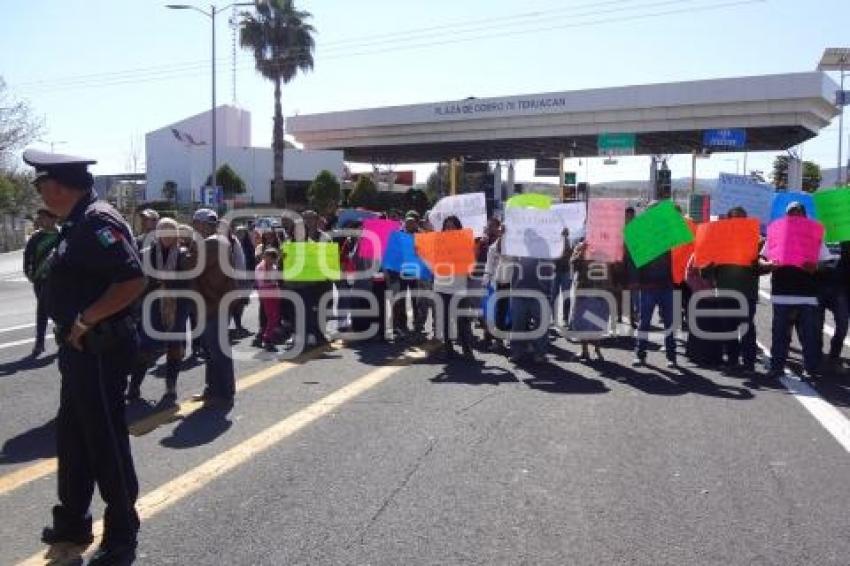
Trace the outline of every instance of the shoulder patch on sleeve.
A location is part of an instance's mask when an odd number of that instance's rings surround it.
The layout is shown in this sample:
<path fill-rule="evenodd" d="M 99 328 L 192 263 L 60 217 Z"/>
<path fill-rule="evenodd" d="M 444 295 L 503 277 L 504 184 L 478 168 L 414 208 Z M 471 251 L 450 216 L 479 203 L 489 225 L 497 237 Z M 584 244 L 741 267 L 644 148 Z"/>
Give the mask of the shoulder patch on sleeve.
<path fill-rule="evenodd" d="M 109 247 L 123 239 L 123 237 L 120 231 L 111 227 L 104 227 L 96 232 L 98 240 L 103 247 Z"/>

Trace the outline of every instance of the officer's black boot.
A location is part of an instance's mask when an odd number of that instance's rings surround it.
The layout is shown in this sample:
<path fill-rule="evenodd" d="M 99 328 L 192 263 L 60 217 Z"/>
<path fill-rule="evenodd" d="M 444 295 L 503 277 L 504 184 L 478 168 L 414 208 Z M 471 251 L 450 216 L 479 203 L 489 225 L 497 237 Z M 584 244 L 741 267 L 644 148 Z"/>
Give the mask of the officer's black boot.
<path fill-rule="evenodd" d="M 127 566 L 133 563 L 136 557 L 136 543 L 128 543 L 126 544 L 102 544 L 97 550 L 88 563 L 89 566 Z"/>
<path fill-rule="evenodd" d="M 80 545 L 89 545 L 94 539 L 92 532 L 92 517 L 88 515 L 82 518 L 70 517 L 64 507 L 58 505 L 53 508 L 53 526 L 45 527 L 42 532 L 41 540 L 46 544 L 70 543 Z"/>

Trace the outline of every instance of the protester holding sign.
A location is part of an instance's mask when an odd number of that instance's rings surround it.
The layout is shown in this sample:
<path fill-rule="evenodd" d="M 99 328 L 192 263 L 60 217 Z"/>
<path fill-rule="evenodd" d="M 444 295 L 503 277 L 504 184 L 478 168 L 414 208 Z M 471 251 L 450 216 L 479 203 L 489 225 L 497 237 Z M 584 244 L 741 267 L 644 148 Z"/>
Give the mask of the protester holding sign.
<path fill-rule="evenodd" d="M 557 315 L 558 311 L 559 297 L 563 297 L 560 302 L 561 306 L 561 310 L 565 325 L 568 323 L 571 307 L 570 291 L 571 292 L 573 276 L 572 271 L 572 263 L 573 249 L 570 244 L 571 238 L 569 228 L 564 227 L 562 235 L 564 242 L 563 252 L 560 258 L 555 260 L 555 276 L 552 282 L 552 286 L 550 295 L 551 307 L 555 323 L 558 324 Z"/>
<path fill-rule="evenodd" d="M 840 256 L 820 262 L 816 274 L 816 280 L 818 292 L 817 331 L 816 331 L 818 352 L 823 352 L 823 328 L 827 309 L 832 313 L 834 325 L 828 356 L 823 359 L 823 370 L 838 374 L 844 374 L 844 368 L 840 357 L 848 331 L 848 316 L 850 316 L 850 305 L 848 305 L 848 284 L 850 277 L 850 242 L 843 242 L 840 247 Z"/>
<path fill-rule="evenodd" d="M 427 312 L 424 308 L 424 302 L 416 294 L 419 288 L 417 278 L 393 269 L 386 268 L 388 284 L 392 292 L 392 302 L 393 329 L 395 335 L 401 338 L 408 336 L 407 298 L 409 293 L 413 314 L 413 335 L 422 336 Z M 411 210 L 406 214 L 403 232 L 412 236 L 419 231 L 419 214 Z"/>
<path fill-rule="evenodd" d="M 441 227 L 442 232 L 458 232 L 461 237 L 457 242 L 455 238 L 436 238 L 426 243 L 436 247 L 439 241 L 443 240 L 444 245 L 439 252 L 433 248 L 426 252 L 426 262 L 431 255 L 433 263 L 432 267 L 434 274 L 434 291 L 439 295 L 442 311 L 441 329 L 435 328 L 435 334 L 443 337 L 446 360 L 455 356 L 452 340 L 455 336 L 461 346 L 464 357 L 473 358 L 471 319 L 465 316 L 459 316 L 452 309 L 452 300 L 455 295 L 463 294 L 467 287 L 467 275 L 473 263 L 470 259 L 464 270 L 462 261 L 458 262 L 458 257 L 462 258 L 473 253 L 473 243 L 471 231 L 463 235 L 463 226 L 457 217 L 451 216 L 445 219 Z M 445 249 L 445 242 L 450 246 L 462 247 L 464 249 Z M 448 260 L 441 265 L 440 258 Z M 463 309 L 463 300 L 457 306 Z M 417 248 L 419 243 L 419 238 L 417 238 Z"/>
<path fill-rule="evenodd" d="M 264 313 L 264 325 L 262 329 L 262 340 L 264 348 L 270 352 L 278 352 L 274 343 L 280 323 L 280 298 L 278 294 L 281 278 L 278 267 L 279 261 L 279 252 L 276 248 L 270 247 L 264 251 L 262 261 L 255 267 L 255 281 L 259 300 Z"/>
<path fill-rule="evenodd" d="M 670 201 L 661 201 L 651 206 L 642 214 L 624 228 L 624 238 L 630 255 L 638 269 L 665 253 L 678 246 L 694 242 L 694 236 L 677 206 Z"/>
<path fill-rule="evenodd" d="M 663 324 L 665 351 L 668 368 L 677 368 L 674 329 L 672 262 L 670 248 L 677 242 L 685 241 L 679 223 L 688 237 L 692 237 L 684 221 L 673 207 L 672 203 L 667 202 L 653 205 L 642 215 L 635 218 L 625 228 L 629 260 L 634 262 L 637 270 L 637 287 L 639 291 L 639 319 L 638 330 L 635 342 L 635 358 L 632 365 L 636 367 L 645 365 L 648 342 L 647 338 L 652 318 L 657 307 Z M 676 234 L 665 234 L 660 231 L 675 226 Z M 661 209 L 661 214 L 656 214 L 651 211 L 656 207 Z M 670 211 L 678 217 L 678 221 L 670 218 Z M 634 259 L 633 252 L 639 252 L 639 260 Z M 648 242 L 649 238 L 655 238 L 656 242 Z M 650 219 L 655 219 L 657 223 L 653 223 Z M 666 247 L 666 251 L 657 252 Z"/>
<path fill-rule="evenodd" d="M 618 296 L 619 314 L 620 322 L 624 322 L 627 315 L 632 329 L 637 329 L 637 324 L 639 308 L 639 293 L 637 287 L 637 270 L 630 258 L 621 237 L 620 247 L 622 259 L 613 263 L 614 283 Z M 636 216 L 635 207 L 628 206 L 624 212 L 624 226 L 633 221 Z"/>
<path fill-rule="evenodd" d="M 512 336 L 510 361 L 520 364 L 531 352 L 533 363 L 542 363 L 546 361 L 547 339 L 547 331 L 552 318 L 548 300 L 555 269 L 553 261 L 528 257 L 514 258 L 512 264 L 510 311 Z M 528 334 L 533 331 L 540 335 L 535 338 Z"/>
<path fill-rule="evenodd" d="M 483 278 L 485 288 L 489 290 L 489 298 L 483 305 L 485 321 L 483 350 L 487 351 L 492 349 L 497 342 L 490 331 L 491 325 L 503 332 L 507 332 L 509 328 L 509 304 L 510 298 L 506 296 L 497 296 L 493 298 L 496 293 L 502 293 L 506 295 L 510 288 L 511 276 L 511 268 L 510 261 L 502 255 L 502 240 L 499 236 L 489 248 Z M 493 319 L 491 319 L 487 309 L 490 300 L 495 302 Z M 499 344 L 504 350 L 508 350 L 505 344 Z"/>
<path fill-rule="evenodd" d="M 820 361 L 817 337 L 817 283 L 814 275 L 817 267 L 814 261 L 802 259 L 810 254 L 807 249 L 801 253 L 799 247 L 789 252 L 789 243 L 799 236 L 809 239 L 811 227 L 807 224 L 794 222 L 784 222 L 778 229 L 768 230 L 768 238 L 763 251 L 770 261 L 767 265 L 771 272 L 771 284 L 773 309 L 771 359 L 768 376 L 778 378 L 783 375 L 789 347 L 792 327 L 796 327 L 798 337 L 802 346 L 805 371 L 811 375 L 816 374 Z M 806 210 L 800 202 L 791 202 L 786 209 L 786 218 L 779 220 L 805 220 Z M 795 228 L 803 229 L 804 234 L 794 232 Z"/>
<path fill-rule="evenodd" d="M 601 340 L 608 330 L 611 313 L 611 306 L 607 297 L 595 295 L 594 291 L 606 291 L 609 297 L 613 287 L 612 272 L 609 264 L 593 261 L 586 259 L 587 243 L 583 242 L 577 245 L 571 257 L 571 262 L 575 279 L 575 300 L 573 312 L 569 320 L 569 327 L 571 331 L 578 333 L 581 350 L 580 361 L 590 362 L 589 346 L 593 345 L 596 359 L 604 360 L 600 347 Z"/>
<path fill-rule="evenodd" d="M 703 277 L 712 281 L 722 299 L 719 308 L 734 310 L 740 307 L 739 301 L 733 299 L 731 293 L 738 293 L 745 299 L 745 316 L 725 316 L 718 331 L 738 333 L 736 338 L 723 342 L 721 354 L 725 354 L 727 367 L 731 370 L 739 368 L 746 372 L 754 372 L 757 353 L 756 334 L 754 319 L 757 305 L 759 276 L 763 272 L 758 260 L 759 220 L 747 217 L 747 211 L 741 207 L 735 207 L 726 212 L 726 219 L 701 225 L 698 229 L 695 255 L 696 265 L 702 269 Z M 745 332 L 737 332 L 742 324 L 746 325 Z"/>
<path fill-rule="evenodd" d="M 331 242 L 330 236 L 319 229 L 319 215 L 310 209 L 302 214 L 303 225 L 295 227 L 293 241 L 283 244 L 284 270 L 283 277 L 288 287 L 299 295 L 306 309 L 305 331 L 307 346 L 316 346 L 327 342 L 324 328 L 320 328 L 319 317 L 319 301 L 334 289 L 331 280 L 340 278 L 339 252 L 338 245 Z M 324 246 L 308 245 L 311 243 L 324 243 Z"/>

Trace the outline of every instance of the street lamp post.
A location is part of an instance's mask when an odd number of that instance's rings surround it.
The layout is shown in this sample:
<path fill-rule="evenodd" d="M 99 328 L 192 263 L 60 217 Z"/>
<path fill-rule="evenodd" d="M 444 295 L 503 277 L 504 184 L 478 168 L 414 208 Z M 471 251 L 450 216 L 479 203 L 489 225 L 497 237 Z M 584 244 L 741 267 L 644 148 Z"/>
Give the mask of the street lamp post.
<path fill-rule="evenodd" d="M 216 183 L 217 159 L 216 111 L 216 15 L 221 12 L 235 6 L 254 6 L 254 2 L 234 2 L 220 8 L 210 4 L 209 12 L 192 5 L 182 4 L 167 4 L 166 8 L 177 10 L 193 10 L 209 18 L 211 22 L 211 109 L 211 171 L 210 180 L 213 187 Z"/>
<path fill-rule="evenodd" d="M 53 141 L 42 139 L 40 139 L 36 140 L 50 145 L 50 152 L 53 153 L 55 152 L 55 147 L 58 145 L 63 145 L 69 143 L 66 141 Z"/>

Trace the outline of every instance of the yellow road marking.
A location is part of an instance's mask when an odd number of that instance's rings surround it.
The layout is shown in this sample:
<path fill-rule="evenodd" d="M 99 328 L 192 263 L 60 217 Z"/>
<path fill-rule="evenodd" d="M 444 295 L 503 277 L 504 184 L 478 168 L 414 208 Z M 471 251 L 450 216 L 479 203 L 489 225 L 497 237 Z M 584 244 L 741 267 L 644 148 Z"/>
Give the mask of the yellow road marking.
<path fill-rule="evenodd" d="M 279 363 L 239 379 L 236 383 L 235 391 L 239 392 L 255 386 L 320 356 L 326 352 L 341 348 L 339 344 L 335 343 L 327 346 L 316 348 L 294 360 Z M 204 404 L 199 401 L 188 400 L 174 407 L 157 412 L 139 420 L 129 426 L 129 433 L 134 436 L 141 436 L 147 434 L 162 425 L 175 420 L 187 417 L 201 408 Z"/>
<path fill-rule="evenodd" d="M 57 470 L 57 458 L 41 459 L 34 464 L 29 465 L 20 469 L 0 477 L 0 496 L 1 496 L 31 482 L 51 474 Z"/>
<path fill-rule="evenodd" d="M 390 363 L 372 371 L 324 397 L 233 447 L 153 490 L 139 499 L 136 508 L 141 520 L 148 520 L 167 508 L 203 488 L 216 479 L 248 461 L 322 417 L 337 409 L 342 405 L 383 382 L 409 365 L 411 361 L 425 357 L 437 344 L 429 344 L 411 351 Z M 49 549 L 47 553 L 41 551 L 19 563 L 19 566 L 42 565 L 57 556 L 57 549 Z M 101 519 L 94 524 L 95 546 L 99 544 L 103 533 L 103 523 Z M 79 552 L 80 547 L 66 547 L 63 552 Z M 64 554 L 63 559 L 69 555 Z"/>
<path fill-rule="evenodd" d="M 305 362 L 316 358 L 329 351 L 341 348 L 341 344 L 335 343 L 328 346 L 313 349 L 295 360 L 282 362 L 243 377 L 236 382 L 236 392 L 242 391 L 257 385 L 294 368 Z M 136 421 L 129 426 L 130 435 L 142 436 L 169 422 L 189 416 L 204 405 L 200 402 L 188 400 L 174 407 L 160 411 Z M 55 457 L 42 460 L 0 477 L 0 497 L 20 487 L 49 475 L 57 470 L 57 461 Z"/>

